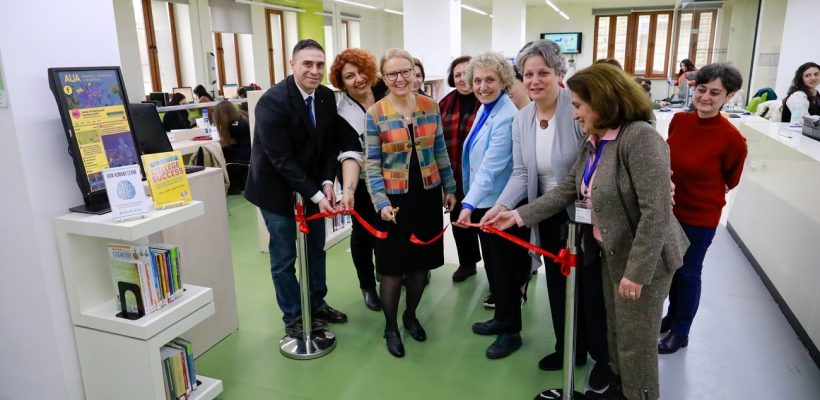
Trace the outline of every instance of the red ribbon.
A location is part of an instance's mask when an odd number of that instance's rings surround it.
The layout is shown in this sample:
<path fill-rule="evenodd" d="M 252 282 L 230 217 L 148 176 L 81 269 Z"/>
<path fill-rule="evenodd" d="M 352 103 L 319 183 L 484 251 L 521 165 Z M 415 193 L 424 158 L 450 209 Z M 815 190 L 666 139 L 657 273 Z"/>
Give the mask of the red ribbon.
<path fill-rule="evenodd" d="M 419 245 L 429 245 L 439 240 L 443 235 L 449 226 L 448 224 L 439 234 L 438 234 L 431 239 L 427 241 L 423 241 L 418 238 L 415 234 L 411 234 L 410 241 L 412 243 Z"/>
<path fill-rule="evenodd" d="M 565 277 L 569 275 L 570 269 L 576 266 L 576 255 L 571 253 L 568 248 L 564 248 L 559 251 L 557 256 L 539 247 L 534 245 L 528 241 L 524 240 L 490 225 L 483 225 L 475 223 L 461 224 L 460 225 L 478 228 L 490 233 L 497 235 L 518 245 L 545 257 L 551 259 L 560 266 L 560 271 Z"/>
<path fill-rule="evenodd" d="M 295 218 L 299 226 L 299 231 L 305 234 L 309 232 L 307 221 L 321 219 L 335 216 L 341 214 L 348 214 L 353 216 L 370 234 L 379 239 L 383 239 L 387 238 L 388 233 L 378 230 L 363 219 L 359 213 L 352 209 L 346 210 L 341 210 L 333 212 L 323 212 L 311 215 L 306 217 L 304 213 L 304 206 L 300 203 L 295 203 L 296 214 Z"/>

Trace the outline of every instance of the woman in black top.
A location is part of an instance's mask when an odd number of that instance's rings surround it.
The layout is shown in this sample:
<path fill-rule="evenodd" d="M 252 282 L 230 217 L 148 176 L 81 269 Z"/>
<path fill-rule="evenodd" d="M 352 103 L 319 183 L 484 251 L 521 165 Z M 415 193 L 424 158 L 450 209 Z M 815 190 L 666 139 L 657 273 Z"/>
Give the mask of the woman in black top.
<path fill-rule="evenodd" d="M 176 111 L 170 111 L 165 113 L 163 117 L 163 124 L 165 131 L 168 131 L 180 129 L 187 129 L 191 127 L 188 117 L 188 110 L 178 110 Z M 175 93 L 172 97 L 169 106 L 183 105 L 188 103 L 184 95 L 180 93 Z"/>
<path fill-rule="evenodd" d="M 249 124 L 247 114 L 241 111 L 228 101 L 222 101 L 215 107 L 214 114 L 214 121 L 220 136 L 220 142 L 227 163 L 241 163 L 245 164 L 249 163 L 251 151 L 251 144 Z"/>

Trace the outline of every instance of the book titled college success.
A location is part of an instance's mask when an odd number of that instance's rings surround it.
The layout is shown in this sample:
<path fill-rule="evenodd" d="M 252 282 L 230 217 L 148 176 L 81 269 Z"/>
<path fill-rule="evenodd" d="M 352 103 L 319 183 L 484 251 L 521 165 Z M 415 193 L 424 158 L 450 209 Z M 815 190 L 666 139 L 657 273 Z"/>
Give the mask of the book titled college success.
<path fill-rule="evenodd" d="M 158 209 L 176 206 L 187 203 L 192 201 L 188 180 L 185 172 L 182 158 L 182 154 L 178 151 L 142 155 L 142 160 L 144 169 L 153 201 L 156 208 Z"/>

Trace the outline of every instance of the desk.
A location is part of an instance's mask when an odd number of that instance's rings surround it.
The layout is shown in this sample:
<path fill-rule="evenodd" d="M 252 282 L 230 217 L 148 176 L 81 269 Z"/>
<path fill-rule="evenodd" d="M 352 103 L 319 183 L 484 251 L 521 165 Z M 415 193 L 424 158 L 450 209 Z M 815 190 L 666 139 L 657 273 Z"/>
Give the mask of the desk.
<path fill-rule="evenodd" d="M 196 153 L 199 148 L 204 145 L 211 143 L 218 143 L 218 140 L 182 140 L 180 141 L 174 141 L 171 143 L 174 150 L 181 152 L 183 156 L 192 154 Z"/>
<path fill-rule="evenodd" d="M 795 330 L 816 361 L 820 355 L 816 347 L 820 342 L 820 301 L 817 296 L 820 273 L 820 208 L 817 204 L 820 198 L 820 142 L 804 136 L 799 131 L 788 128 L 788 124 L 763 121 L 750 121 L 741 124 L 740 131 L 746 137 L 749 151 L 741 182 L 728 217 L 728 229 L 756 269 Z"/>
<path fill-rule="evenodd" d="M 656 129 L 664 139 L 668 139 L 668 133 L 669 125 L 674 115 L 679 112 L 683 112 L 684 108 L 671 108 L 670 111 L 664 111 L 654 110 L 654 114 L 656 119 Z M 741 124 L 748 122 L 769 122 L 761 117 L 752 114 L 746 115 L 740 115 L 740 118 L 726 118 L 737 127 L 739 128 Z"/>

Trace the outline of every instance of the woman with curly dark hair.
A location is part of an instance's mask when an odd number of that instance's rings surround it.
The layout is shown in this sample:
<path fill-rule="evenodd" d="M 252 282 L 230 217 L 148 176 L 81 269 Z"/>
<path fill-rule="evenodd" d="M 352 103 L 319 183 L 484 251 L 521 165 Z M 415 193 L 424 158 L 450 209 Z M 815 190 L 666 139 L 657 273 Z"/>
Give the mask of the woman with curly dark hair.
<path fill-rule="evenodd" d="M 791 122 L 792 114 L 799 112 L 803 114 L 816 115 L 820 115 L 820 96 L 818 96 L 817 86 L 820 81 L 820 65 L 813 62 L 807 62 L 800 66 L 796 72 L 791 85 L 783 102 L 781 122 Z"/>

